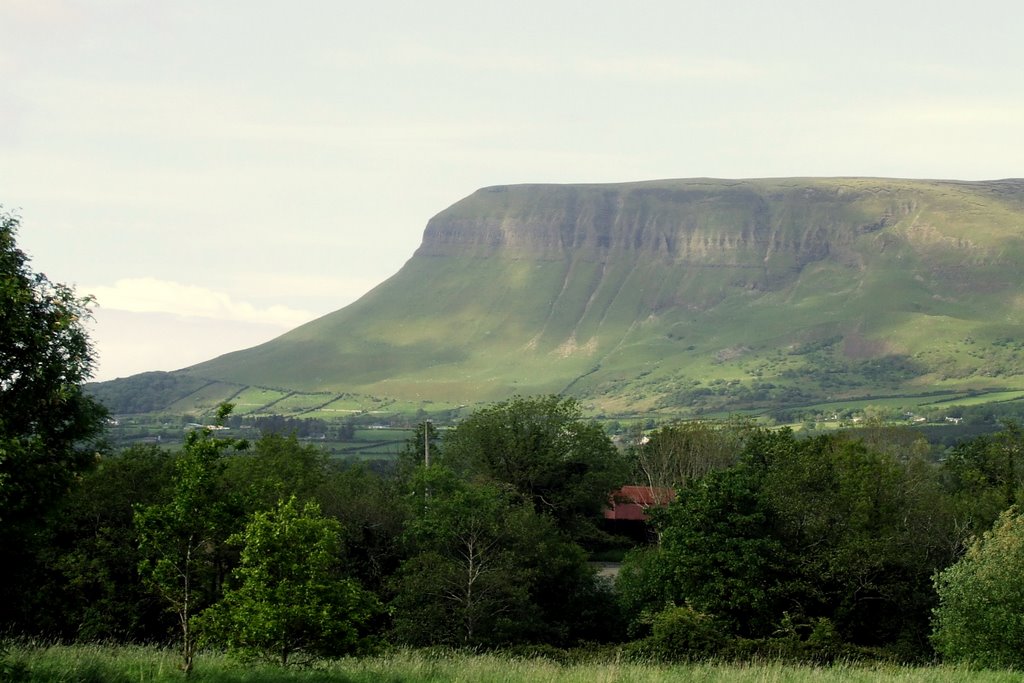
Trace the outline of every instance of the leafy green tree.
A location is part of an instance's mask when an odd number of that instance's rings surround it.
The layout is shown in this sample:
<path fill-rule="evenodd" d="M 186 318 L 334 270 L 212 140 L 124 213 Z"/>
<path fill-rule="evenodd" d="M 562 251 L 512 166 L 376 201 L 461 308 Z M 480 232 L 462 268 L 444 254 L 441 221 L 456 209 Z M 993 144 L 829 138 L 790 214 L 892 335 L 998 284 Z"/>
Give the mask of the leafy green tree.
<path fill-rule="evenodd" d="M 401 641 L 417 645 L 443 644 L 460 646 L 498 644 L 515 640 L 522 623 L 535 620 L 528 590 L 533 577 L 519 565 L 510 545 L 519 528 L 534 515 L 531 509 L 515 505 L 506 492 L 492 485 L 477 485 L 461 482 L 439 465 L 421 471 L 417 482 L 424 510 L 409 524 L 408 541 L 415 550 L 413 555 L 403 563 L 392 584 L 396 596 L 392 602 L 396 635 Z"/>
<path fill-rule="evenodd" d="M 220 578 L 216 558 L 221 546 L 232 531 L 236 518 L 219 485 L 224 464 L 223 455 L 229 449 L 241 445 L 231 440 L 215 438 L 209 428 L 188 433 L 183 452 L 174 465 L 170 499 L 165 503 L 137 507 L 134 517 L 142 558 L 138 569 L 146 585 L 163 599 L 176 617 L 181 639 L 182 667 L 186 674 L 192 671 L 197 642 L 193 627 L 195 616 L 218 597 Z M 230 412 L 231 406 L 225 403 L 218 412 L 221 420 Z"/>
<path fill-rule="evenodd" d="M 626 622 L 628 636 L 634 638 L 650 635 L 650 616 L 672 603 L 675 592 L 671 580 L 672 566 L 662 555 L 661 545 L 656 546 L 643 546 L 632 549 L 625 555 L 615 582 L 616 596 Z"/>
<path fill-rule="evenodd" d="M 348 559 L 348 571 L 366 588 L 381 595 L 384 591 L 386 582 L 405 557 L 402 539 L 410 513 L 411 500 L 406 490 L 395 479 L 382 477 L 361 464 L 346 466 L 333 463 L 315 494 L 324 515 L 340 522 L 343 553 Z"/>
<path fill-rule="evenodd" d="M 697 612 L 710 614 L 721 620 L 737 635 L 761 636 L 770 632 L 785 603 L 786 581 L 791 559 L 774 531 L 775 515 L 760 494 L 761 472 L 749 464 L 740 464 L 730 469 L 708 476 L 689 489 L 684 489 L 662 518 L 661 550 L 663 559 L 670 564 L 672 593 L 667 596 L 676 605 L 690 604 Z"/>
<path fill-rule="evenodd" d="M 1015 422 L 1007 422 L 1002 431 L 993 435 L 983 435 L 957 445 L 942 464 L 943 483 L 953 499 L 957 517 L 965 538 L 972 534 L 979 535 L 990 529 L 1001 512 L 1011 506 L 1024 502 L 1024 434 Z"/>
<path fill-rule="evenodd" d="M 532 398 L 517 397 L 477 411 L 447 434 L 443 442 L 444 463 L 464 476 L 483 479 L 509 486 L 540 513 L 552 516 L 562 530 L 578 541 L 585 542 L 599 537 L 595 521 L 608 504 L 609 494 L 621 486 L 628 477 L 628 466 L 600 426 L 582 419 L 580 407 L 575 399 L 547 396 Z"/>
<path fill-rule="evenodd" d="M 1015 507 L 1000 514 L 992 529 L 973 541 L 962 559 L 935 576 L 935 586 L 940 602 L 934 613 L 933 642 L 936 650 L 949 661 L 966 661 L 989 667 L 1024 667 L 1024 583 L 1020 580 L 1024 572 L 1024 518 Z"/>
<path fill-rule="evenodd" d="M 235 490 L 242 499 L 249 513 L 270 508 L 294 495 L 304 500 L 314 496 L 323 485 L 327 476 L 327 453 L 317 446 L 300 443 L 296 437 L 268 433 L 251 443 L 250 447 L 239 453 L 225 459 L 223 476 L 227 487 Z"/>
<path fill-rule="evenodd" d="M 365 628 L 381 610 L 376 598 L 342 573 L 341 560 L 340 523 L 323 517 L 317 504 L 308 500 L 301 509 L 293 496 L 273 510 L 255 513 L 243 532 L 228 541 L 243 546 L 240 565 L 234 573 L 239 585 L 225 591 L 223 599 L 201 615 L 198 624 L 211 640 L 225 644 L 230 651 L 243 657 L 277 660 L 280 664 L 307 663 L 314 657 L 343 655 L 364 651 L 369 642 L 364 633 Z"/>
<path fill-rule="evenodd" d="M 90 315 L 88 298 L 77 297 L 72 289 L 31 270 L 28 257 L 15 245 L 20 219 L 0 208 L 0 549 L 5 557 L 0 567 L 0 620 L 8 623 L 19 618 L 16 613 L 34 573 L 32 532 L 38 530 L 55 502 L 61 498 L 78 475 L 93 465 L 106 411 L 83 392 L 82 384 L 92 375 L 93 353 L 84 324 Z"/>
<path fill-rule="evenodd" d="M 927 621 L 934 599 L 929 587 L 931 574 L 951 561 L 957 545 L 952 511 L 938 481 L 936 468 L 922 457 L 877 451 L 848 436 L 839 435 L 794 441 L 788 455 L 772 459 L 765 472 L 761 495 L 776 519 L 775 534 L 790 555 L 792 579 L 786 611 L 807 619 L 828 618 L 846 640 L 865 645 L 889 644 L 902 650 L 901 656 L 927 654 Z"/>
<path fill-rule="evenodd" d="M 926 656 L 928 616 L 933 604 L 930 575 L 950 562 L 956 547 L 956 529 L 934 467 L 922 459 L 906 460 L 868 449 L 863 443 L 838 435 L 798 440 L 790 430 L 752 432 L 738 465 L 712 473 L 683 490 L 666 512 L 655 519 L 662 532 L 660 548 L 630 559 L 620 579 L 620 595 L 635 628 L 666 604 L 685 605 L 716 618 L 735 635 L 750 638 L 771 638 L 785 618 L 796 624 L 828 623 L 846 641 L 863 645 L 889 645 L 899 657 Z"/>
<path fill-rule="evenodd" d="M 625 634 L 625 628 L 611 582 L 598 578 L 596 570 L 588 561 L 588 554 L 577 544 L 567 539 L 558 529 L 550 516 L 538 514 L 528 508 L 524 511 L 522 523 L 514 526 L 509 548 L 515 557 L 522 579 L 527 582 L 534 621 L 521 624 L 519 636 L 522 640 L 564 647 L 576 646 L 581 643 L 618 641 Z"/>
<path fill-rule="evenodd" d="M 552 516 L 541 514 L 508 487 L 489 482 L 468 482 L 457 477 L 442 465 L 421 468 L 414 479 L 412 514 L 405 537 L 410 553 L 390 583 L 396 639 L 414 645 L 489 646 L 528 642 L 563 645 L 610 639 L 619 621 L 610 589 L 599 583 L 582 550 L 559 531 Z"/>

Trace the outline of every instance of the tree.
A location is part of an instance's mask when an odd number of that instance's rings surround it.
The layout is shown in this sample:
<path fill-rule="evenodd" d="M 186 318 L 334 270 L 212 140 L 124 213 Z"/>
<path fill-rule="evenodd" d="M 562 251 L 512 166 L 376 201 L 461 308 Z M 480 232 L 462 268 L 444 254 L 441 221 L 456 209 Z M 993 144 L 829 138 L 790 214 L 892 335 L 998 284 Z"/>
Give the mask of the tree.
<path fill-rule="evenodd" d="M 8 622 L 25 589 L 23 581 L 32 574 L 28 533 L 39 525 L 77 476 L 94 464 L 98 439 L 102 431 L 106 410 L 83 392 L 82 385 L 93 372 L 93 353 L 84 324 L 89 316 L 90 298 L 79 298 L 70 287 L 52 282 L 44 275 L 35 273 L 29 268 L 27 256 L 15 245 L 20 219 L 0 208 L 0 551 L 5 556 L 0 576 L 0 618 Z"/>
<path fill-rule="evenodd" d="M 787 612 L 809 619 L 827 618 L 847 641 L 863 645 L 890 644 L 903 657 L 927 656 L 928 618 L 935 598 L 930 589 L 932 573 L 951 562 L 957 545 L 952 509 L 938 482 L 937 471 L 922 455 L 900 453 L 891 448 L 881 451 L 870 448 L 853 433 L 794 440 L 788 453 L 778 452 L 768 464 L 760 493 L 776 520 L 774 532 L 793 559 L 789 568 L 793 577 Z"/>
<path fill-rule="evenodd" d="M 376 598 L 341 573 L 340 562 L 340 527 L 339 522 L 322 517 L 318 504 L 309 501 L 300 509 L 293 495 L 287 502 L 281 501 L 274 510 L 255 513 L 242 533 L 232 536 L 229 542 L 243 546 L 240 565 L 233 574 L 240 584 L 226 591 L 222 600 L 202 614 L 198 623 L 211 640 L 227 645 L 229 651 L 246 658 L 254 657 L 277 660 L 283 665 L 320 656 L 338 656 L 362 651 L 368 643 L 361 631 L 381 609 Z"/>
<path fill-rule="evenodd" d="M 528 587 L 534 577 L 518 564 L 510 546 L 518 530 L 533 514 L 531 509 L 514 505 L 508 494 L 492 484 L 473 484 L 460 481 L 440 465 L 418 472 L 417 489 L 430 492 L 429 497 L 418 496 L 424 503 L 422 513 L 410 523 L 406 541 L 414 548 L 413 555 L 403 563 L 392 585 L 396 595 L 393 601 L 395 630 L 400 640 L 415 645 L 445 644 L 458 646 L 499 644 L 515 640 L 524 621 L 533 621 Z"/>
<path fill-rule="evenodd" d="M 711 472 L 728 468 L 736 462 L 743 448 L 744 435 L 753 428 L 748 424 L 736 421 L 725 422 L 689 421 L 665 426 L 652 433 L 649 438 L 633 445 L 630 450 L 637 481 L 642 481 L 653 489 L 656 504 L 667 504 L 670 498 L 657 499 L 661 492 L 680 489 Z"/>
<path fill-rule="evenodd" d="M 940 602 L 934 613 L 933 644 L 940 654 L 951 661 L 968 661 L 986 667 L 1024 667 L 1024 618 L 1024 584 L 1020 581 L 1024 570 L 1024 518 L 1016 508 L 1011 508 L 1000 515 L 992 529 L 971 543 L 966 553 L 959 561 L 935 576 L 935 586 Z"/>
<path fill-rule="evenodd" d="M 272 508 L 279 501 L 295 495 L 302 499 L 309 499 L 326 480 L 327 453 L 317 446 L 300 443 L 296 437 L 267 433 L 256 440 L 245 451 L 225 460 L 224 467 L 224 477 L 228 485 L 235 489 L 246 502 L 247 509 L 251 512 Z"/>
<path fill-rule="evenodd" d="M 54 621 L 46 631 L 88 642 L 115 639 L 134 641 L 163 639 L 166 632 L 161 632 L 162 608 L 141 584 L 138 568 L 141 559 L 133 519 L 134 510 L 140 505 L 154 505 L 167 500 L 173 454 L 156 446 L 135 445 L 115 455 L 102 458 L 96 468 L 88 472 L 70 493 L 53 525 L 52 563 L 59 573 L 53 579 L 53 589 L 42 594 L 48 605 L 38 611 Z"/>
<path fill-rule="evenodd" d="M 567 646 L 583 641 L 608 640 L 620 623 L 609 588 L 599 582 L 583 551 L 559 532 L 551 515 L 541 514 L 506 485 L 461 480 L 442 465 L 421 468 L 414 478 L 414 516 L 407 526 L 406 541 L 411 552 L 391 582 L 395 634 L 400 641 L 416 645 L 489 646 L 528 642 Z"/>
<path fill-rule="evenodd" d="M 890 645 L 899 657 L 919 657 L 927 653 L 927 618 L 933 605 L 930 587 L 932 573 L 949 562 L 956 543 L 952 515 L 933 468 L 927 462 L 874 452 L 859 442 L 839 435 L 798 440 L 790 430 L 752 432 L 738 464 L 712 473 L 680 491 L 678 498 L 655 521 L 662 533 L 660 548 L 630 558 L 620 577 L 619 595 L 635 625 L 667 603 L 685 605 L 716 618 L 735 635 L 756 638 L 773 637 L 787 617 L 792 624 L 829 623 L 843 640 L 860 645 Z"/>
<path fill-rule="evenodd" d="M 1016 423 L 1008 422 L 1000 432 L 992 435 L 983 435 L 957 445 L 942 465 L 943 480 L 947 490 L 953 497 L 957 516 L 966 536 L 972 534 L 979 535 L 989 529 L 1003 510 L 1024 501 L 1024 434 Z"/>
<path fill-rule="evenodd" d="M 444 463 L 466 477 L 483 479 L 509 486 L 533 506 L 536 511 L 553 517 L 560 528 L 576 541 L 585 542 L 599 536 L 594 521 L 608 504 L 610 494 L 624 483 L 628 475 L 627 465 L 600 426 L 582 419 L 580 407 L 575 399 L 548 396 L 532 398 L 517 397 L 477 411 L 445 436 L 443 444 Z"/>
<path fill-rule="evenodd" d="M 774 531 L 775 515 L 761 495 L 762 473 L 748 462 L 708 476 L 689 489 L 684 489 L 660 519 L 662 525 L 661 557 L 670 568 L 670 600 L 677 605 L 689 605 L 698 612 L 713 615 L 718 618 L 737 635 L 757 637 L 769 633 L 782 611 L 787 591 L 788 569 L 791 559 Z"/>
<path fill-rule="evenodd" d="M 366 589 L 379 593 L 383 592 L 387 579 L 393 574 L 404 557 L 401 538 L 413 503 L 395 480 L 380 476 L 361 463 L 343 465 L 335 462 L 328 472 L 325 481 L 315 494 L 324 515 L 340 521 L 343 553 L 348 559 L 348 570 Z"/>
<path fill-rule="evenodd" d="M 230 440 L 215 438 L 208 428 L 188 433 L 182 454 L 175 463 L 170 500 L 165 503 L 137 507 L 134 516 L 142 559 L 139 565 L 139 572 L 147 586 L 162 597 L 176 617 L 181 637 L 182 668 L 187 674 L 191 672 L 197 643 L 193 627 L 194 618 L 201 609 L 215 600 L 219 579 L 215 558 L 220 547 L 233 530 L 230 506 L 219 490 L 219 478 L 223 470 L 223 453 L 230 448 L 243 445 Z M 231 410 L 230 404 L 223 404 L 218 413 L 218 419 L 223 420 Z"/>

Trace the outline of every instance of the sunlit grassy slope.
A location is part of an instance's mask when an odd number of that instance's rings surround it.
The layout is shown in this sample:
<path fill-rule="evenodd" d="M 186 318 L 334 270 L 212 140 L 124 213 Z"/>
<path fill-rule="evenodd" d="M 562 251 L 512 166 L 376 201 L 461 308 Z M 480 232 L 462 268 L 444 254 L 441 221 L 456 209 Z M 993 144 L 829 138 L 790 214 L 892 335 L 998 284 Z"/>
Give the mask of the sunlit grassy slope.
<path fill-rule="evenodd" d="M 260 346 L 219 357 L 182 372 L 188 379 L 300 392 L 346 392 L 407 403 L 472 404 L 520 393 L 563 392 L 579 396 L 592 411 L 615 413 L 800 405 L 838 398 L 1024 387 L 1024 286 L 1024 181 L 966 182 L 865 179 L 792 179 L 737 181 L 699 179 L 608 185 L 486 187 L 430 220 L 420 248 L 401 271 L 355 303 Z"/>

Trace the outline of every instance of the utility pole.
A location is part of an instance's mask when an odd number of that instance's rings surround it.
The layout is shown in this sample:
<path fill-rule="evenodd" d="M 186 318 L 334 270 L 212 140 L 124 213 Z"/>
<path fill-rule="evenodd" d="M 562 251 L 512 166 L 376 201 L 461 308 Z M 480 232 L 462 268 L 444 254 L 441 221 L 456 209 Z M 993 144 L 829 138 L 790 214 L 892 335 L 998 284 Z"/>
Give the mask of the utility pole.
<path fill-rule="evenodd" d="M 426 468 L 429 468 L 430 464 L 430 459 L 429 432 L 431 423 L 430 420 L 424 420 L 424 463 Z"/>

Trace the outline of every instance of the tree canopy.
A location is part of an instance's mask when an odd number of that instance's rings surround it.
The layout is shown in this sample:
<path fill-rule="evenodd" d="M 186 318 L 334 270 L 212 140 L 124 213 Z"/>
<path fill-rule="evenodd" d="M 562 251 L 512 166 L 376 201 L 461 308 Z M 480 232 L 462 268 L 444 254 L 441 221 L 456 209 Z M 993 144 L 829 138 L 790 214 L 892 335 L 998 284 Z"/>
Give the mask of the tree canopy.
<path fill-rule="evenodd" d="M 628 465 L 599 425 L 584 420 L 579 405 L 574 399 L 554 396 L 528 398 L 516 397 L 479 410 L 446 435 L 443 444 L 443 462 L 466 477 L 484 479 L 508 485 L 532 505 L 537 512 L 552 516 L 562 530 L 575 539 L 584 542 L 596 534 L 594 521 L 609 502 L 609 494 L 624 484 L 628 475 Z"/>
<path fill-rule="evenodd" d="M 231 537 L 228 542 L 242 546 L 239 567 L 233 572 L 239 583 L 226 591 L 222 600 L 202 615 L 200 624 L 213 642 L 226 643 L 229 650 L 244 657 L 275 659 L 283 665 L 317 656 L 336 656 L 358 652 L 364 646 L 362 629 L 380 610 L 376 598 L 343 573 L 339 522 L 322 516 L 316 502 L 308 502 L 300 508 L 293 495 L 289 500 L 279 502 L 274 509 L 254 513 L 244 531 Z"/>
<path fill-rule="evenodd" d="M 29 531 L 41 527 L 54 506 L 78 475 L 92 466 L 96 459 L 96 441 L 101 434 L 106 410 L 83 392 L 82 384 L 92 375 L 93 351 L 84 325 L 90 314 L 88 298 L 77 296 L 69 286 L 51 282 L 45 275 L 33 272 L 26 254 L 17 247 L 16 236 L 20 218 L 0 208 L 0 549 L 5 557 L 0 570 L 0 614 L 10 618 L 16 604 L 24 602 L 12 592 L 38 572 L 32 566 Z"/>
<path fill-rule="evenodd" d="M 28 257 L 15 245 L 19 218 L 0 209 L 0 522 L 5 526 L 28 517 L 38 517 L 39 509 L 64 491 L 71 480 L 94 461 L 94 451 L 86 443 L 100 433 L 105 410 L 83 392 L 82 385 L 93 371 L 93 350 L 84 325 L 90 314 L 88 297 L 78 297 L 72 289 L 31 270 Z"/>
<path fill-rule="evenodd" d="M 1017 508 L 1011 508 L 1000 514 L 992 529 L 979 538 L 975 538 L 962 558 L 936 576 L 935 585 L 940 604 L 936 607 L 932 639 L 936 650 L 951 661 L 968 661 L 983 666 L 1024 668 L 1024 584 L 1024 517 Z"/>

